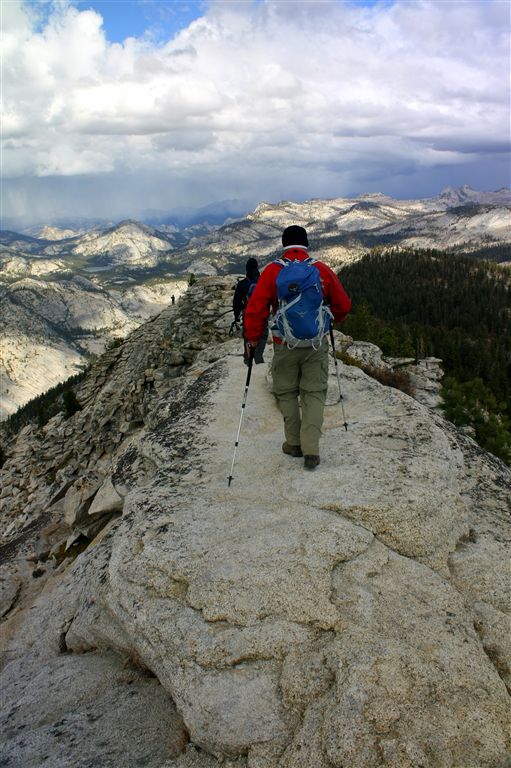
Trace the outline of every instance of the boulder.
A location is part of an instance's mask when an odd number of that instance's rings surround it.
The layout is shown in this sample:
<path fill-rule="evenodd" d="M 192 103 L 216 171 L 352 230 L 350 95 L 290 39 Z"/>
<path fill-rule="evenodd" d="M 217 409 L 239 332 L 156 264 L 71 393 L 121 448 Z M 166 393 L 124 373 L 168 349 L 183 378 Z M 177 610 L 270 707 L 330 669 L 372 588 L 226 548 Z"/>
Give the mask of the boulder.
<path fill-rule="evenodd" d="M 114 488 L 110 475 L 108 476 L 103 483 L 96 494 L 88 510 L 88 515 L 90 516 L 122 511 L 124 500 Z"/>
<path fill-rule="evenodd" d="M 89 473 L 82 476 L 75 481 L 67 491 L 64 497 L 64 520 L 67 525 L 71 527 L 82 521 L 86 516 L 93 499 L 103 482 L 102 478 L 95 473 Z"/>
<path fill-rule="evenodd" d="M 136 768 L 141 765 L 156 768 L 182 752 L 189 740 L 183 722 L 170 699 L 154 677 L 150 677 L 113 654 L 93 652 L 82 656 L 62 655 L 40 664 L 33 658 L 11 664 L 3 675 L 1 728 L 3 733 L 0 755 L 3 764 L 28 768 L 38 768 L 46 761 L 56 768 L 89 768 L 95 764 L 104 768 Z M 30 734 L 26 731 L 30 720 Z"/>

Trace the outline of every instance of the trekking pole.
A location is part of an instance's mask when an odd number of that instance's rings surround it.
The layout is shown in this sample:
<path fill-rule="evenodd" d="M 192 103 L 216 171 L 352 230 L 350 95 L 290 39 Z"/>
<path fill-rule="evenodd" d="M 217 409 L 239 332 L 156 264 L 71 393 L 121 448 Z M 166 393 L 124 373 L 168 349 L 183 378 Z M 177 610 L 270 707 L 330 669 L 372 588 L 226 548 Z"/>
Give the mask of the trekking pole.
<path fill-rule="evenodd" d="M 228 487 L 230 487 L 233 477 L 233 472 L 237 448 L 238 447 L 242 423 L 247 398 L 251 375 L 255 349 L 251 347 L 250 349 L 247 375 L 240 417 L 240 418 L 232 462 L 230 474 L 228 478 Z"/>
<path fill-rule="evenodd" d="M 346 431 L 348 430 L 344 406 L 344 399 L 341 391 L 340 378 L 338 363 L 335 346 L 334 336 L 332 327 L 330 327 L 330 338 L 332 346 L 336 372 L 339 391 L 339 400 L 341 404 L 344 423 L 343 425 Z"/>

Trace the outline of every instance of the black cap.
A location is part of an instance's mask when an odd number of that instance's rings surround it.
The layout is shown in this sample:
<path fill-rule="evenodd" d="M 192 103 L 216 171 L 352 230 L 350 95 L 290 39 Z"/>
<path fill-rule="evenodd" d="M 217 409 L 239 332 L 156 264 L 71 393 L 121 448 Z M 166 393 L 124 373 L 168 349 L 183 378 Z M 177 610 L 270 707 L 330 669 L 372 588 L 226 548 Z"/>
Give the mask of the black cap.
<path fill-rule="evenodd" d="M 293 245 L 297 246 L 308 247 L 307 231 L 302 227 L 297 225 L 291 225 L 285 229 L 282 235 L 282 243 L 283 247 L 293 246 Z"/>

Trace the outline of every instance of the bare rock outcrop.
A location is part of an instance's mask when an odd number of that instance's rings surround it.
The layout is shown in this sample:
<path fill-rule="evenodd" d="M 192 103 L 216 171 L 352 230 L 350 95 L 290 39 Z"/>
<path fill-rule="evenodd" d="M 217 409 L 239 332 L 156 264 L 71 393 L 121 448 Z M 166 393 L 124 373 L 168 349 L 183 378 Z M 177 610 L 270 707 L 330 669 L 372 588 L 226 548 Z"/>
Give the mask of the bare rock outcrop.
<path fill-rule="evenodd" d="M 509 754 L 509 583 L 509 470 L 435 413 L 409 396 L 380 384 L 355 367 L 342 365 L 341 383 L 348 424 L 344 430 L 333 362 L 319 468 L 307 474 L 300 460 L 281 454 L 282 424 L 267 383 L 265 365 L 254 367 L 231 486 L 227 487 L 246 374 L 239 340 L 225 341 L 232 286 L 224 279 L 206 278 L 189 294 L 187 313 L 163 315 L 140 329 L 100 364 L 79 394 L 84 411 L 48 428 L 72 449 L 46 491 L 35 474 L 33 493 L 45 514 L 64 520 L 66 500 L 74 499 L 75 520 L 67 523 L 72 533 L 82 527 L 82 554 L 49 567 L 38 593 L 21 584 L 17 603 L 8 589 L 2 646 L 6 661 L 0 682 L 13 720 L 2 756 L 30 764 L 32 744 L 43 743 L 50 757 L 58 754 L 38 719 L 15 709 L 17 700 L 29 701 L 36 685 L 49 688 L 54 671 L 83 658 L 115 665 L 115 656 L 130 659 L 159 680 L 157 727 L 173 733 L 167 753 L 147 751 L 147 765 L 157 768 L 373 768 L 448 768 L 504 768 Z M 40 451 L 46 437 L 27 430 L 5 469 L 14 489 L 14 467 Z M 56 702 L 45 709 L 45 724 L 72 710 L 71 696 L 51 689 Z M 83 731 L 74 725 L 75 746 L 68 746 L 69 766 L 82 766 L 77 757 Z M 95 505 L 101 527 L 96 533 L 82 524 Z M 20 548 L 24 525 L 11 515 Z M 114 756 L 108 766 L 132 765 Z M 91 730 L 88 739 L 100 740 L 100 730 Z M 15 505 L 16 493 L 5 496 Z"/>
<path fill-rule="evenodd" d="M 417 359 L 411 358 L 395 358 L 384 355 L 379 347 L 369 342 L 357 341 L 348 336 L 343 336 L 341 343 L 342 348 L 351 357 L 364 365 L 378 369 L 403 372 L 407 374 L 415 399 L 431 408 L 438 408 L 441 404 L 441 384 L 444 373 L 442 366 L 442 362 L 439 358 L 431 357 Z"/>
<path fill-rule="evenodd" d="M 67 524 L 73 526 L 79 517 L 84 524 L 85 513 L 118 511 L 122 504 L 116 500 L 111 509 L 102 509 L 104 502 L 93 501 L 101 486 L 103 496 L 119 455 L 123 453 L 129 440 L 157 413 L 159 399 L 170 396 L 177 379 L 184 373 L 200 350 L 226 338 L 230 323 L 233 280 L 204 279 L 194 292 L 184 295 L 177 306 L 170 307 L 132 333 L 127 340 L 104 353 L 95 363 L 76 394 L 83 409 L 66 421 L 61 413 L 41 428 L 31 424 L 21 430 L 14 445 L 9 446 L 7 459 L 1 470 L 2 488 L 0 495 L 0 545 L 9 542 L 29 526 L 41 523 L 41 513 L 61 517 L 60 501 L 64 498 Z M 123 499 L 127 488 L 120 480 L 113 490 Z M 151 468 L 146 461 L 138 474 L 150 475 Z"/>

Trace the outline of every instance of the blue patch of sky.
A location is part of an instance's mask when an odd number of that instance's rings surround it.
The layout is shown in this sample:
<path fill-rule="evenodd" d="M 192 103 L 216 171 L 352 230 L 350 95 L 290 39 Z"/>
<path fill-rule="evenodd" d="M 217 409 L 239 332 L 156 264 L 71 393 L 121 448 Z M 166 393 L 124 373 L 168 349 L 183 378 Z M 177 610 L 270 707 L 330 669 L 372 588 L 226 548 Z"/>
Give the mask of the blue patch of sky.
<path fill-rule="evenodd" d="M 103 19 L 103 28 L 108 41 L 112 43 L 122 43 L 127 37 L 141 37 L 148 36 L 156 42 L 162 42 L 170 40 L 193 21 L 204 14 L 208 5 L 207 0 L 71 0 L 70 4 L 80 11 L 91 9 L 97 11 Z M 36 31 L 42 31 L 53 14 L 63 5 L 57 0 L 25 0 L 25 6 L 33 18 Z"/>
<path fill-rule="evenodd" d="M 204 2 L 196 0 L 169 2 L 165 0 L 76 0 L 72 3 L 80 10 L 95 9 L 103 17 L 103 26 L 107 39 L 114 44 L 122 42 L 129 37 L 138 37 L 149 36 L 156 42 L 163 42 L 173 38 L 193 21 L 204 14 L 206 6 Z"/>
<path fill-rule="evenodd" d="M 31 19 L 34 30 L 38 33 L 41 32 L 46 25 L 52 12 L 52 4 L 46 0 L 25 0 L 23 6 Z"/>

